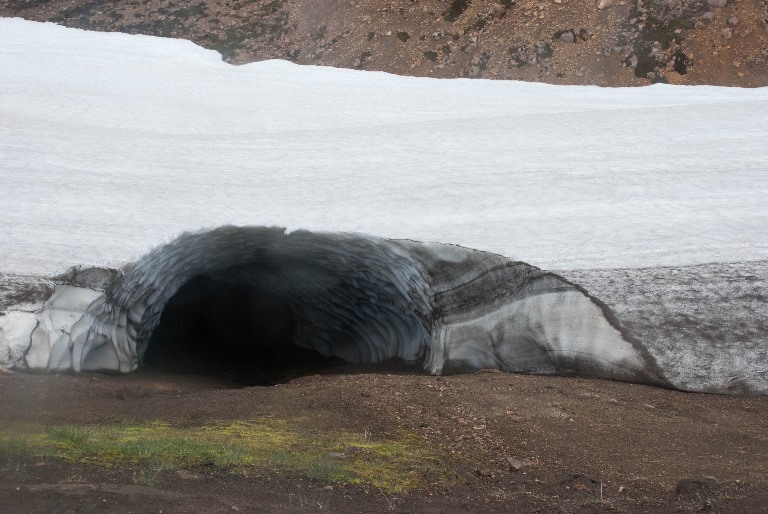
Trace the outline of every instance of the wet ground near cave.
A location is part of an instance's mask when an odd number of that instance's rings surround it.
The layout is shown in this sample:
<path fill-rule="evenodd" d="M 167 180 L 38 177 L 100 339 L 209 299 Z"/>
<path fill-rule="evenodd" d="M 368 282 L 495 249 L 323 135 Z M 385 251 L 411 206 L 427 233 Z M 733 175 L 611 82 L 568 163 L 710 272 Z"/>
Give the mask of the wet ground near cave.
<path fill-rule="evenodd" d="M 129 375 L 0 373 L 0 428 L 4 434 L 27 427 L 138 425 L 162 422 L 181 429 L 209 424 L 258 419 L 280 420 L 294 432 L 383 440 L 407 433 L 412 448 L 428 448 L 431 454 L 406 455 L 414 479 L 408 487 L 388 488 L 372 482 L 335 480 L 311 469 L 257 466 L 233 469 L 210 462 L 191 462 L 177 469 L 159 469 L 149 478 L 137 473 L 141 465 L 121 462 L 111 466 L 16 452 L 6 446 L 0 454 L 0 509 L 4 512 L 309 512 L 425 512 L 491 511 L 548 512 L 760 512 L 768 501 L 768 397 L 692 394 L 638 385 L 577 378 L 525 376 L 488 372 L 438 378 L 403 369 L 378 370 L 373 373 L 333 369 L 268 387 L 233 388 L 227 378 L 142 371 Z M 418 460 L 438 455 L 437 467 L 423 467 Z"/>

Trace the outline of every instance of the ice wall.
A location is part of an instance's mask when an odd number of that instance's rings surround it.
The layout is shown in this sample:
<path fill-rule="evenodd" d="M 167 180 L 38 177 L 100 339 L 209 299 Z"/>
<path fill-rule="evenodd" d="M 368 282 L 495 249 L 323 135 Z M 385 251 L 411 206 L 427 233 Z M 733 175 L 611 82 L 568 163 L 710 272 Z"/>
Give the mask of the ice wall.
<path fill-rule="evenodd" d="M 469 372 L 487 367 L 510 372 L 577 374 L 668 386 L 653 358 L 639 342 L 623 333 L 620 325 L 601 302 L 561 277 L 504 257 L 457 246 L 382 239 L 363 235 L 299 231 L 286 234 L 282 228 L 225 226 L 214 230 L 184 234 L 174 241 L 156 249 L 118 274 L 104 270 L 77 270 L 57 279 L 52 293 L 36 311 L 24 313 L 24 323 L 17 322 L 20 310 L 10 305 L 1 316 L 0 347 L 18 357 L 4 364 L 42 370 L 103 370 L 130 372 L 139 366 L 166 304 L 182 286 L 200 275 L 219 283 L 232 283 L 269 292 L 287 305 L 298 322 L 291 344 L 352 362 L 378 362 L 395 357 L 416 364 L 431 373 Z"/>

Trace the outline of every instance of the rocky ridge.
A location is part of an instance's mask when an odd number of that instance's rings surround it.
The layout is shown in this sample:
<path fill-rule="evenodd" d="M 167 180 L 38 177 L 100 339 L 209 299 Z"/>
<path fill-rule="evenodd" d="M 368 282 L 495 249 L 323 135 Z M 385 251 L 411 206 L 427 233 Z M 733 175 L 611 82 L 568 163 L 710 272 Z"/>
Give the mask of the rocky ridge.
<path fill-rule="evenodd" d="M 751 87 L 768 86 L 768 0 L 270 0 L 8 0 L 0 5 L 0 16 L 50 21 L 71 27 L 188 39 L 202 46 L 220 51 L 224 59 L 234 65 L 278 57 L 298 63 L 384 71 L 404 75 L 449 78 L 509 79 L 550 83 L 610 86 L 633 86 L 659 82 Z"/>

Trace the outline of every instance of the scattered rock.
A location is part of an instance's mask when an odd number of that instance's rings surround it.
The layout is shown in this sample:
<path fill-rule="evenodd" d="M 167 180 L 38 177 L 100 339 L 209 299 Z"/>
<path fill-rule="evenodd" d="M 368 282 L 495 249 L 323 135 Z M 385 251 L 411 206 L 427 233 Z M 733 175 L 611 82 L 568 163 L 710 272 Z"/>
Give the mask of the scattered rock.
<path fill-rule="evenodd" d="M 614 4 L 614 0 L 599 0 L 598 7 L 601 10 L 610 7 Z"/>
<path fill-rule="evenodd" d="M 702 492 L 711 492 L 717 489 L 719 485 L 717 481 L 712 477 L 697 477 L 693 478 L 683 479 L 677 483 L 676 490 L 677 494 L 685 495 L 686 494 L 694 494 Z"/>
<path fill-rule="evenodd" d="M 485 478 L 489 478 L 493 477 L 493 474 L 487 471 L 480 468 L 476 468 L 475 470 L 475 474 L 480 477 Z"/>
<path fill-rule="evenodd" d="M 472 42 L 468 43 L 463 49 L 464 52 L 467 53 L 473 53 L 476 48 L 476 44 Z"/>
<path fill-rule="evenodd" d="M 768 19 L 764 18 L 760 18 L 758 21 L 758 24 L 763 28 L 766 33 L 768 33 Z"/>
<path fill-rule="evenodd" d="M 726 6 L 727 4 L 727 0 L 707 0 L 709 5 L 713 7 L 721 8 Z"/>
<path fill-rule="evenodd" d="M 564 42 L 570 43 L 574 43 L 575 41 L 575 37 L 572 31 L 566 31 L 559 36 L 559 39 Z"/>
<path fill-rule="evenodd" d="M 704 20 L 709 21 L 711 21 L 714 17 L 714 13 L 711 11 L 709 11 L 705 13 L 700 17 Z"/>
<path fill-rule="evenodd" d="M 509 461 L 510 471 L 514 472 L 518 472 L 527 467 L 531 466 L 534 462 L 528 459 L 519 460 L 515 458 L 511 457 L 507 457 L 508 463 Z"/>
<path fill-rule="evenodd" d="M 721 31 L 721 36 L 725 39 L 729 39 L 732 37 L 733 33 L 731 28 L 723 28 Z"/>
<path fill-rule="evenodd" d="M 407 32 L 401 31 L 396 34 L 396 36 L 399 40 L 403 42 L 407 42 L 410 37 L 409 33 Z"/>
<path fill-rule="evenodd" d="M 545 59 L 550 57 L 553 55 L 553 51 L 552 46 L 548 43 L 544 41 L 537 41 L 534 45 L 536 49 L 537 58 L 541 59 Z"/>
<path fill-rule="evenodd" d="M 735 27 L 739 24 L 739 20 L 736 16 L 729 18 L 727 22 L 729 26 L 734 27 Z"/>

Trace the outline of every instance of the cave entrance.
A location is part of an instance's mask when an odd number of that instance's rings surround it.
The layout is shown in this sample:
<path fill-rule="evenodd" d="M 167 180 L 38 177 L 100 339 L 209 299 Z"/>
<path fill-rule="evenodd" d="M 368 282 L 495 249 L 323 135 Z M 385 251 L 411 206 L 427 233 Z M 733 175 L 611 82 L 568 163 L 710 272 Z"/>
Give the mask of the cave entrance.
<path fill-rule="evenodd" d="M 299 321 L 289 299 L 258 285 L 218 280 L 201 274 L 181 287 L 165 306 L 158 326 L 153 333 L 143 357 L 143 366 L 154 370 L 198 374 L 222 374 L 239 385 L 269 385 L 339 363 L 338 359 L 329 358 L 311 350 L 294 345 L 294 337 Z"/>
<path fill-rule="evenodd" d="M 168 302 L 163 310 L 159 324 L 153 332 L 142 358 L 142 367 L 151 371 L 205 375 L 218 375 L 235 387 L 278 384 L 300 376 L 312 374 L 383 371 L 399 373 L 412 373 L 421 371 L 398 359 L 372 364 L 350 363 L 336 357 L 327 357 L 313 350 L 295 345 L 295 336 L 300 323 L 308 323 L 297 313 L 303 310 L 295 303 L 303 301 L 252 281 L 237 282 L 200 274 L 184 284 Z"/>

